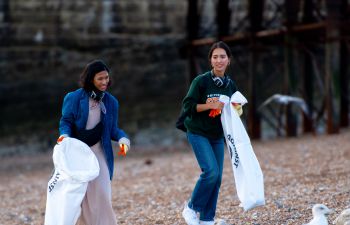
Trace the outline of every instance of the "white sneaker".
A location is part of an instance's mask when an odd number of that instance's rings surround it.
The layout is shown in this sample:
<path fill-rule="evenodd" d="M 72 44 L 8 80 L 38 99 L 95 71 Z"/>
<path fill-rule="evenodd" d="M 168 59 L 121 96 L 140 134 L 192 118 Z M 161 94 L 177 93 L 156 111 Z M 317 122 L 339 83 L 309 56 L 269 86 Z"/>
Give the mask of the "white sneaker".
<path fill-rule="evenodd" d="M 184 208 L 182 212 L 182 215 L 185 220 L 187 224 L 188 225 L 199 225 L 199 220 L 196 212 L 190 208 L 189 209 L 188 205 L 186 201 L 185 204 Z"/>
<path fill-rule="evenodd" d="M 214 225 L 214 221 L 200 221 L 200 223 L 198 224 L 203 225 Z"/>

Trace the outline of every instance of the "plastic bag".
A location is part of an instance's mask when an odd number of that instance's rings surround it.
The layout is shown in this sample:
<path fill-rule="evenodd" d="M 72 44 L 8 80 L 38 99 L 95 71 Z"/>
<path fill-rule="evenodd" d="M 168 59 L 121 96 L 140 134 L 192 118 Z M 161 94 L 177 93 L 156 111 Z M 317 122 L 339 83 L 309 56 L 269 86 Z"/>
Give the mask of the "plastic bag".
<path fill-rule="evenodd" d="M 47 194 L 45 218 L 45 225 L 75 225 L 81 213 L 81 203 L 86 193 L 88 182 L 96 178 L 99 173 L 99 164 L 97 158 L 91 150 L 89 146 L 77 139 L 66 137 L 59 144 L 55 145 L 53 153 L 53 161 L 55 168 L 53 175 L 48 183 L 47 190 Z"/>
<path fill-rule="evenodd" d="M 222 95 L 219 100 L 225 103 L 221 116 L 221 120 L 225 136 L 227 147 L 229 151 L 231 159 L 237 194 L 243 208 L 246 211 L 255 207 L 260 206 L 265 204 L 264 190 L 263 175 L 258 161 L 255 155 L 251 144 L 250 139 L 240 118 L 232 103 L 239 103 L 243 106 L 247 102 L 246 98 L 238 91 L 232 95 L 230 100 L 227 96 Z"/>

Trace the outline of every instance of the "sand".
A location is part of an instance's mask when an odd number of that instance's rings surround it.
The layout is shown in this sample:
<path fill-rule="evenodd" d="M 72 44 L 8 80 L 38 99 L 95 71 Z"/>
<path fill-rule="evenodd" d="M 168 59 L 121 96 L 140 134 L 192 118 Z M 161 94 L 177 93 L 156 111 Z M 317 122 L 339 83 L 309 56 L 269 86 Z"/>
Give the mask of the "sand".
<path fill-rule="evenodd" d="M 330 224 L 343 209 L 350 206 L 350 130 L 346 129 L 335 135 L 306 135 L 296 138 L 284 138 L 266 141 L 252 141 L 253 147 L 264 174 L 266 205 L 246 212 L 240 208 L 234 184 L 232 169 L 229 161 L 228 152 L 226 152 L 223 179 L 217 209 L 217 218 L 225 219 L 228 224 L 281 225 L 306 223 L 312 218 L 311 211 L 312 205 L 316 203 L 322 203 L 336 212 L 328 217 Z M 184 201 L 188 199 L 200 173 L 197 163 L 188 145 L 174 149 L 160 149 L 154 148 L 152 152 L 145 153 L 142 148 L 134 148 L 127 157 L 116 157 L 115 175 L 112 183 L 113 197 L 113 205 L 119 224 L 142 224 L 146 225 L 163 224 L 175 225 L 185 224 L 181 216 Z M 0 162 L 0 224 L 6 225 L 21 224 L 43 224 L 44 218 L 46 198 L 46 186 L 53 168 L 51 157 L 51 153 L 41 153 L 36 155 L 1 157 Z"/>

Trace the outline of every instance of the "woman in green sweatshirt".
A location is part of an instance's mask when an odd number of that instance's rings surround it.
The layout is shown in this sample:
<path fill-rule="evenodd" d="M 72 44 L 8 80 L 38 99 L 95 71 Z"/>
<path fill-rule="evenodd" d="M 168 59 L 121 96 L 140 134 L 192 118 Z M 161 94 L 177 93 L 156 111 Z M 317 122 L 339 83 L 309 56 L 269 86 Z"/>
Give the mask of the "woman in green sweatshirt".
<path fill-rule="evenodd" d="M 230 49 L 224 42 L 220 41 L 213 44 L 208 55 L 209 62 L 212 69 L 209 71 L 196 77 L 192 82 L 187 94 L 183 101 L 184 112 L 188 115 L 185 120 L 184 124 L 187 130 L 187 137 L 195 155 L 199 166 L 202 172 L 198 180 L 188 203 L 186 203 L 182 214 L 185 220 L 188 225 L 213 225 L 214 221 L 217 201 L 222 178 L 224 155 L 224 137 L 219 112 L 223 108 L 224 104 L 218 101 L 221 94 L 230 97 L 237 89 L 235 83 L 226 75 L 226 70 L 230 63 L 232 56 Z"/>

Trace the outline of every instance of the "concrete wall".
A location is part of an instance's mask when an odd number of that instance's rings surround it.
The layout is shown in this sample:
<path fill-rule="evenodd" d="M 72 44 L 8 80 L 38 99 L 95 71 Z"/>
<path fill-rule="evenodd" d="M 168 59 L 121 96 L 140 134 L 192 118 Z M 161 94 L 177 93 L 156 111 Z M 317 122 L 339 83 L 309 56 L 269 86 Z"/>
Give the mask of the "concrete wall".
<path fill-rule="evenodd" d="M 0 102 L 2 106 L 0 114 L 0 133 L 3 135 L 26 132 L 37 132 L 41 130 L 53 130 L 52 136 L 56 136 L 59 115 L 64 94 L 78 87 L 79 75 L 86 63 L 96 58 L 104 59 L 111 68 L 111 73 L 114 83 L 110 90 L 120 101 L 121 106 L 120 117 L 120 125 L 135 138 L 140 130 L 162 128 L 172 126 L 180 109 L 180 102 L 186 92 L 188 71 L 187 61 L 181 53 L 185 43 L 185 34 L 187 6 L 187 0 L 92 0 L 88 1 L 52 0 L 1 0 L 0 5 L 0 76 L 2 80 L 0 87 Z M 142 138 L 137 138 L 141 144 Z"/>

